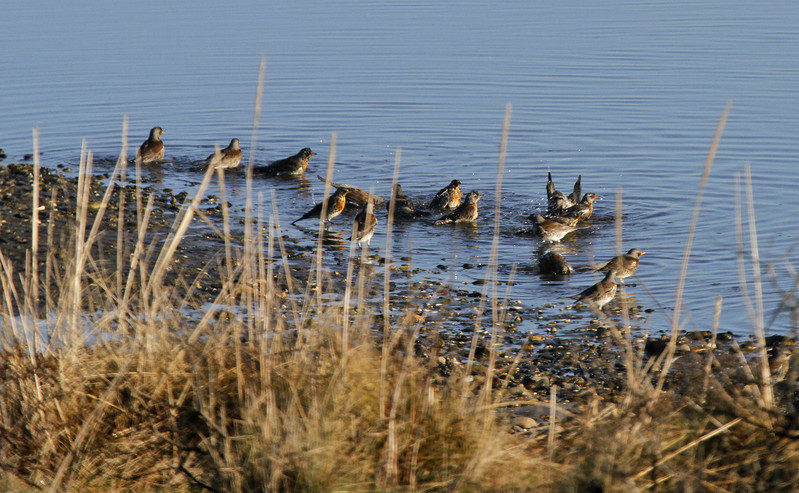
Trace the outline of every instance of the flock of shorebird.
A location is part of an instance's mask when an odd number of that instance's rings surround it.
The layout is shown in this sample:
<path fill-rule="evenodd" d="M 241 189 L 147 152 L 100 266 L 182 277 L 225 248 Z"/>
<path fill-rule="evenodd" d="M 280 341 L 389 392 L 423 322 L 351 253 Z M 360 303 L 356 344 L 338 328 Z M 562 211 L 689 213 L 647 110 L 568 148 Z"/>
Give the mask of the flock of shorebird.
<path fill-rule="evenodd" d="M 395 183 L 390 201 L 351 185 L 331 183 L 335 190 L 326 200 L 317 204 L 292 224 L 308 219 L 319 219 L 327 224 L 343 212 L 348 204 L 361 208 L 354 220 L 351 240 L 368 246 L 377 225 L 374 206 L 384 202 L 388 211 L 393 206 L 394 219 L 411 220 L 438 214 L 435 225 L 454 223 L 473 223 L 478 218 L 478 202 L 484 196 L 473 190 L 464 197 L 458 180 L 454 180 L 440 190 L 426 207 L 416 207 L 412 199 L 404 194 L 400 185 Z M 570 195 L 557 190 L 549 172 L 546 188 L 547 206 L 544 214 L 533 214 L 529 218 L 533 223 L 533 232 L 545 242 L 558 242 L 566 235 L 578 229 L 578 223 L 591 218 L 595 200 L 601 197 L 593 193 L 582 194 L 581 175 L 576 180 Z M 599 311 L 614 298 L 617 290 L 617 282 L 633 275 L 644 252 L 634 247 L 625 254 L 616 256 L 607 261 L 584 267 L 605 273 L 604 278 L 571 298 L 581 301 Z M 310 158 L 316 154 L 306 146 L 295 155 L 253 169 L 254 174 L 266 176 L 304 176 Z M 156 163 L 164 159 L 163 129 L 155 126 L 137 152 L 137 159 L 143 164 Z M 234 168 L 240 166 L 242 155 L 239 140 L 234 138 L 228 147 L 217 151 L 206 158 L 202 164 L 216 168 Z M 545 274 L 561 276 L 575 272 L 562 255 L 550 250 L 539 257 L 538 264 L 540 271 Z"/>

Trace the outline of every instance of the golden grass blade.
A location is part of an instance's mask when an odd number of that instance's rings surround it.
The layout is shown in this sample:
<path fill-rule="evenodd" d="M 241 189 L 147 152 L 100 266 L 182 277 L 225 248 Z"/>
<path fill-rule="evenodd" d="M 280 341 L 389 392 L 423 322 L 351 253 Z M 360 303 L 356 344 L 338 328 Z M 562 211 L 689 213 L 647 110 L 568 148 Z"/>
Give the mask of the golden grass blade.
<path fill-rule="evenodd" d="M 103 218 L 109 202 L 116 187 L 116 181 L 121 174 L 126 164 L 125 159 L 118 159 L 114 169 L 106 187 L 103 197 L 97 208 L 97 213 L 92 224 L 92 227 L 86 240 L 83 244 L 84 253 L 82 258 L 87 258 L 91 253 L 90 251 L 96 239 L 101 226 Z M 91 177 L 89 175 L 87 186 L 84 191 L 86 195 L 86 200 L 88 200 L 88 194 L 90 193 Z"/>
<path fill-rule="evenodd" d="M 393 170 L 391 190 L 386 229 L 386 240 L 384 251 L 385 263 L 383 269 L 383 294 L 382 303 L 383 325 L 383 343 L 381 347 L 380 385 L 379 404 L 379 412 L 381 416 L 385 415 L 385 411 L 387 395 L 387 377 L 388 359 L 390 347 L 388 343 L 391 334 L 390 289 L 390 281 L 392 260 L 393 232 L 394 217 L 396 205 L 394 190 L 398 182 L 402 150 L 399 146 L 395 152 L 395 158 Z"/>
<path fill-rule="evenodd" d="M 27 291 L 26 296 L 28 301 L 27 308 L 28 312 L 22 320 L 31 320 L 31 329 L 26 331 L 29 347 L 34 348 L 29 353 L 29 357 L 34 368 L 38 367 L 37 359 L 41 338 L 41 334 L 37 323 L 39 306 L 39 262 L 38 257 L 40 220 L 39 222 L 40 177 L 39 133 L 37 126 L 33 130 L 33 154 L 34 158 L 32 192 L 31 244 L 30 255 L 31 260 L 29 282 L 23 288 Z M 39 371 L 34 371 L 34 383 L 37 400 L 41 401 L 42 397 L 41 383 L 39 377 Z"/>
<path fill-rule="evenodd" d="M 505 158 L 510 121 L 513 106 L 507 103 L 504 116 L 499 149 L 497 186 L 495 192 L 499 194 L 495 203 L 495 214 L 494 235 L 492 239 L 492 247 L 486 272 L 486 282 L 483 286 L 480 298 L 476 312 L 475 323 L 466 364 L 466 371 L 468 375 L 474 363 L 478 342 L 479 329 L 486 305 L 489 301 L 489 288 L 492 293 L 490 301 L 495 310 L 492 310 L 492 338 L 496 338 L 493 332 L 497 324 L 494 317 L 497 312 L 496 307 L 496 288 L 497 256 L 499 236 L 498 236 L 501 206 L 501 186 L 504 169 Z M 467 383 L 464 379 L 462 390 L 462 399 L 470 392 Z M 488 393 L 487 384 L 483 389 L 483 398 Z M 490 364 L 486 371 L 492 371 Z M 489 350 L 493 350 L 493 345 Z"/>
<path fill-rule="evenodd" d="M 55 247 L 54 233 L 55 229 L 55 216 L 58 200 L 58 189 L 53 189 L 51 193 L 49 205 L 49 212 L 47 228 L 47 243 L 46 248 L 48 253 L 45 262 L 45 276 L 44 287 L 45 309 L 49 321 L 51 315 L 55 310 L 55 305 L 56 301 L 51 290 L 56 278 L 55 271 L 56 259 L 57 251 Z"/>
<path fill-rule="evenodd" d="M 256 95 L 254 107 L 252 130 L 248 163 L 246 170 L 246 180 L 245 209 L 250 215 L 253 207 L 252 189 L 253 183 L 253 173 L 256 145 L 262 105 L 264 80 L 266 64 L 266 58 L 262 56 L 259 68 L 256 89 Z M 245 223 L 244 234 L 246 244 L 250 242 L 252 231 L 252 227 L 248 219 Z"/>
<path fill-rule="evenodd" d="M 122 141 L 120 153 L 117 161 L 117 165 L 120 169 L 120 173 L 119 178 L 121 185 L 118 197 L 117 238 L 117 252 L 116 263 L 117 267 L 116 274 L 116 293 L 123 293 L 123 268 L 125 249 L 123 246 L 125 239 L 125 220 L 126 200 L 125 189 L 127 177 L 127 154 L 128 140 L 128 118 L 126 114 L 123 118 L 122 131 Z"/>
<path fill-rule="evenodd" d="M 774 404 L 774 395 L 771 380 L 770 368 L 768 361 L 767 346 L 765 336 L 763 295 L 761 271 L 754 204 L 754 198 L 750 165 L 745 164 L 745 175 L 746 193 L 748 208 L 749 238 L 750 244 L 755 302 L 754 333 L 759 347 L 761 361 L 760 370 L 760 383 L 763 395 L 763 406 L 767 409 L 772 409 Z"/>
<path fill-rule="evenodd" d="M 127 273 L 126 282 L 120 305 L 120 315 L 123 316 L 127 311 L 127 307 L 131 297 L 137 270 L 141 270 L 139 263 L 145 251 L 145 244 L 146 234 L 155 198 L 153 194 L 149 194 L 146 206 L 142 210 L 137 212 L 138 220 L 138 226 L 137 241 L 130 261 L 130 265 Z M 142 275 L 140 281 L 143 287 L 147 282 L 147 276 Z"/>
<path fill-rule="evenodd" d="M 323 280 L 322 271 L 323 264 L 322 260 L 323 250 L 323 240 L 326 226 L 327 216 L 327 211 L 332 178 L 335 165 L 336 145 L 337 137 L 335 132 L 331 134 L 330 147 L 326 173 L 326 177 L 323 189 L 323 195 L 322 206 L 318 226 L 318 231 L 315 260 L 316 272 L 316 281 L 317 285 L 316 294 L 317 302 L 320 306 L 322 302 L 323 286 Z"/>
<path fill-rule="evenodd" d="M 3 270 L 0 273 L 0 287 L 2 287 L 2 296 L 4 304 L 4 313 L 9 314 L 14 314 L 16 306 L 20 306 L 20 300 L 14 284 L 14 269 L 11 261 L 0 251 L 0 266 Z M 7 316 L 4 321 L 11 330 L 11 338 L 7 337 L 5 329 L 1 333 L 3 336 L 3 341 L 7 346 L 11 347 L 26 339 L 26 335 L 20 330 L 17 317 L 13 316 Z"/>
<path fill-rule="evenodd" d="M 297 292 L 294 283 L 294 279 L 289 268 L 288 253 L 283 236 L 281 233 L 281 226 L 280 222 L 276 196 L 274 188 L 270 190 L 271 195 L 272 209 L 273 213 L 272 216 L 274 223 L 274 229 L 270 231 L 270 235 L 274 235 L 278 241 L 278 245 L 281 255 L 283 270 L 286 279 L 287 287 L 287 297 L 294 323 L 299 326 L 301 319 L 301 310 L 297 303 L 295 296 Z"/>
<path fill-rule="evenodd" d="M 632 391 L 637 391 L 648 384 L 648 376 L 642 369 L 642 364 L 636 364 L 636 359 L 630 330 L 621 331 L 609 318 L 605 317 L 603 312 L 596 311 L 609 324 L 612 336 L 619 342 L 624 352 L 624 363 L 627 370 L 627 385 Z M 623 201 L 622 188 L 620 187 L 616 190 L 615 203 L 615 242 L 617 255 L 623 254 Z M 629 307 L 625 299 L 626 287 L 622 282 L 619 287 L 619 295 L 623 327 L 626 328 L 630 327 Z"/>
<path fill-rule="evenodd" d="M 496 361 L 496 348 L 500 333 L 503 328 L 498 300 L 498 258 L 501 218 L 502 185 L 504 176 L 509 130 L 512 111 L 512 105 L 507 103 L 504 116 L 499 149 L 495 191 L 494 222 L 492 244 L 485 276 L 491 287 L 492 319 L 491 335 L 489 345 L 490 350 L 489 357 L 488 372 L 493 372 Z M 487 375 L 484 391 L 484 404 L 490 402 L 492 379 Z"/>
<path fill-rule="evenodd" d="M 343 299 L 342 314 L 342 354 L 346 354 L 349 348 L 350 330 L 350 324 L 349 317 L 351 301 L 354 267 L 356 258 L 355 256 L 357 244 L 356 236 L 357 228 L 357 224 L 354 220 L 351 229 L 351 239 L 349 243 L 347 269 Z"/>
<path fill-rule="evenodd" d="M 40 173 L 39 132 L 37 128 L 33 128 L 33 154 L 34 158 L 32 192 L 31 244 L 31 284 L 29 288 L 30 298 L 30 313 L 33 314 L 38 308 L 39 291 L 38 268 L 39 228 Z M 35 342 L 33 347 L 39 347 Z"/>
<path fill-rule="evenodd" d="M 554 459 L 557 418 L 558 407 L 557 404 L 557 386 L 553 385 L 550 390 L 549 422 L 547 444 L 548 461 L 553 463 Z"/>
<path fill-rule="evenodd" d="M 217 177 L 219 185 L 220 199 L 222 208 L 223 226 L 223 233 L 225 253 L 225 265 L 228 281 L 232 280 L 233 264 L 232 246 L 230 239 L 230 213 L 226 196 L 226 190 L 224 174 L 224 170 L 220 168 L 221 169 L 217 169 Z"/>
<path fill-rule="evenodd" d="M 714 310 L 714 316 L 712 328 L 712 334 L 708 354 L 705 365 L 702 392 L 702 401 L 705 401 L 710 382 L 712 366 L 714 360 L 714 356 L 716 348 L 718 327 L 719 325 L 722 308 L 722 296 L 717 294 Z"/>
<path fill-rule="evenodd" d="M 191 222 L 204 196 L 206 190 L 214 173 L 214 167 L 208 167 L 204 174 L 203 178 L 190 204 L 185 208 L 184 213 L 173 235 L 167 241 L 164 247 L 160 252 L 157 259 L 148 283 L 147 293 L 153 293 L 155 289 L 159 286 L 177 249 Z"/>
<path fill-rule="evenodd" d="M 673 361 L 673 357 L 676 347 L 676 340 L 679 333 L 684 290 L 687 277 L 688 266 L 697 225 L 705 189 L 707 182 L 732 103 L 728 102 L 723 111 L 711 144 L 700 181 L 691 221 L 689 227 L 684 249 L 683 257 L 676 292 L 672 320 L 671 337 L 666 353 L 663 370 L 659 378 L 657 386 L 658 391 L 662 390 L 667 375 Z"/>

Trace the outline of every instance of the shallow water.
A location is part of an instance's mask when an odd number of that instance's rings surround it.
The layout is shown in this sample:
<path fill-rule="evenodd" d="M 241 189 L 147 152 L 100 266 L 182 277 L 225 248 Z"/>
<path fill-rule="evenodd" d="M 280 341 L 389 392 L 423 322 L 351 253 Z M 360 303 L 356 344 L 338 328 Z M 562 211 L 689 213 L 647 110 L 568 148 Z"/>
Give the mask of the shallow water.
<path fill-rule="evenodd" d="M 512 296 L 530 305 L 559 304 L 595 280 L 586 272 L 561 282 L 542 280 L 533 269 L 540 242 L 518 233 L 530 226 L 523 218 L 544 204 L 546 172 L 551 171 L 559 188 L 568 190 L 579 173 L 585 190 L 601 194 L 591 227 L 569 237 L 558 247 L 575 266 L 615 255 L 614 208 L 618 189 L 623 195 L 624 251 L 634 246 L 647 251 L 629 294 L 644 308 L 653 308 L 651 328 L 658 331 L 669 324 L 659 308 L 672 309 L 688 229 L 704 162 L 719 118 L 728 99 L 734 103 L 709 180 L 693 246 L 686 286 L 687 328 L 709 328 L 716 295 L 724 296 L 721 329 L 746 334 L 750 326 L 739 279 L 735 236 L 736 176 L 751 164 L 761 260 L 775 264 L 779 287 L 768 278 L 764 285 L 767 320 L 780 304 L 779 289 L 788 289 L 793 281 L 786 266 L 797 261 L 796 193 L 799 116 L 799 10 L 788 0 L 758 4 L 741 0 L 696 2 L 610 1 L 591 8 L 571 0 L 544 6 L 515 1 L 490 5 L 472 0 L 454 7 L 443 2 L 363 2 L 344 1 L 304 2 L 277 9 L 255 1 L 226 6 L 211 2 L 110 4 L 46 2 L 6 6 L 0 30 L 0 108 L 0 145 L 13 163 L 32 151 L 31 128 L 40 127 L 43 165 L 77 164 L 83 138 L 98 157 L 112 159 L 120 150 L 123 115 L 129 116 L 131 146 L 138 146 L 153 125 L 164 127 L 169 164 L 152 178 L 175 190 L 193 187 L 201 178 L 187 165 L 238 136 L 248 158 L 261 165 L 309 146 L 320 154 L 311 160 L 306 183 L 260 179 L 256 185 L 271 211 L 270 190 L 274 187 L 285 235 L 311 244 L 314 230 L 287 226 L 321 197 L 323 184 L 314 177 L 324 174 L 332 131 L 337 135 L 335 179 L 388 195 L 396 150 L 402 148 L 400 182 L 407 193 L 422 202 L 454 178 L 485 194 L 477 227 L 440 227 L 419 223 L 398 226 L 394 255 L 411 256 L 413 265 L 452 283 L 469 285 L 485 276 L 493 229 L 497 159 L 505 104 L 513 105 L 502 196 L 501 275 L 506 277 L 517 264 Z M 252 124 L 258 66 L 262 55 L 267 58 L 262 115 L 253 146 Z M 228 176 L 229 197 L 239 214 L 244 206 L 244 174 L 233 172 Z M 786 333 L 793 327 L 788 312 L 779 312 L 771 324 L 771 332 Z M 385 240 L 383 215 L 372 247 L 381 254 Z M 347 217 L 334 228 L 347 234 Z M 526 321 L 525 330 L 541 330 L 534 321 Z M 343 253 L 331 247 L 330 258 Z"/>

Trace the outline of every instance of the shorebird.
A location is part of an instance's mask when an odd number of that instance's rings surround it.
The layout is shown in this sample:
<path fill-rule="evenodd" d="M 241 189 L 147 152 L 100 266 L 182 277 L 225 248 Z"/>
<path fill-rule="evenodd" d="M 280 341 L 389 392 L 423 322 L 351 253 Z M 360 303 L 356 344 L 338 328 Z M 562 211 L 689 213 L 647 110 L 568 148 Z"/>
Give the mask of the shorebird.
<path fill-rule="evenodd" d="M 640 258 L 645 252 L 633 247 L 625 254 L 616 256 L 609 260 L 588 266 L 588 268 L 602 272 L 607 272 L 613 269 L 616 273 L 616 278 L 624 282 L 623 279 L 630 277 L 635 273 L 638 267 Z"/>
<path fill-rule="evenodd" d="M 368 199 L 367 202 L 361 210 L 355 217 L 353 224 L 353 232 L 351 237 L 351 241 L 357 241 L 360 248 L 364 241 L 368 247 L 378 221 L 374 213 L 374 203 Z"/>
<path fill-rule="evenodd" d="M 613 299 L 617 290 L 617 285 L 615 281 L 617 273 L 613 270 L 609 270 L 603 279 L 595 284 L 587 288 L 577 295 L 570 297 L 579 301 L 583 301 L 596 309 L 600 310 Z"/>
<path fill-rule="evenodd" d="M 478 216 L 478 201 L 484 196 L 475 191 L 470 191 L 466 198 L 457 209 L 435 221 L 436 225 L 451 223 L 475 222 Z"/>
<path fill-rule="evenodd" d="M 574 270 L 561 254 L 549 250 L 542 255 L 538 260 L 539 272 L 542 274 L 559 276 L 560 275 L 568 275 L 574 272 Z"/>
<path fill-rule="evenodd" d="M 548 178 L 546 189 L 548 202 L 547 209 L 547 215 L 559 215 L 564 213 L 570 208 L 577 204 L 581 199 L 581 175 L 579 175 L 573 187 L 572 193 L 568 195 L 556 189 L 550 171 Z"/>
<path fill-rule="evenodd" d="M 411 198 L 404 194 L 400 183 L 395 183 L 393 194 L 395 202 L 395 206 L 394 215 L 395 219 L 409 220 L 417 218 L 421 215 L 416 209 Z M 390 201 L 386 201 L 386 210 L 388 211 L 390 207 Z"/>
<path fill-rule="evenodd" d="M 256 168 L 253 170 L 255 173 L 272 176 L 298 176 L 303 174 L 307 168 L 310 157 L 317 155 L 310 148 L 306 147 L 301 150 L 296 154 L 287 158 L 277 160 L 266 166 Z"/>
<path fill-rule="evenodd" d="M 558 242 L 567 234 L 577 229 L 575 220 L 567 218 L 557 217 L 545 217 L 539 214 L 535 214 L 530 217 L 534 222 L 533 229 L 535 234 L 541 237 L 543 241 Z"/>
<path fill-rule="evenodd" d="M 430 208 L 436 210 L 454 210 L 461 204 L 462 196 L 462 192 L 460 188 L 461 182 L 458 180 L 452 180 L 450 184 L 440 190 L 431 201 Z"/>
<path fill-rule="evenodd" d="M 590 219 L 593 212 L 593 204 L 596 199 L 601 198 L 599 195 L 592 193 L 586 193 L 580 202 L 574 205 L 565 212 L 564 217 L 571 217 L 580 220 Z"/>
<path fill-rule="evenodd" d="M 339 190 L 337 189 L 329 198 L 327 202 L 327 208 L 325 216 L 325 221 L 330 222 L 343 211 L 346 205 L 346 197 L 349 192 L 348 190 Z M 325 202 L 320 202 L 302 216 L 291 223 L 293 225 L 300 221 L 311 218 L 320 218 L 322 215 L 322 207 Z"/>
<path fill-rule="evenodd" d="M 142 143 L 137 154 L 137 158 L 140 159 L 142 164 L 151 164 L 163 160 L 165 155 L 164 144 L 161 138 L 164 131 L 161 127 L 153 127 L 150 131 L 148 139 Z"/>
<path fill-rule="evenodd" d="M 240 165 L 242 157 L 242 151 L 239 144 L 239 139 L 233 138 L 227 148 L 213 153 L 206 158 L 205 162 L 206 166 L 213 166 L 216 168 L 226 169 L 238 167 Z"/>

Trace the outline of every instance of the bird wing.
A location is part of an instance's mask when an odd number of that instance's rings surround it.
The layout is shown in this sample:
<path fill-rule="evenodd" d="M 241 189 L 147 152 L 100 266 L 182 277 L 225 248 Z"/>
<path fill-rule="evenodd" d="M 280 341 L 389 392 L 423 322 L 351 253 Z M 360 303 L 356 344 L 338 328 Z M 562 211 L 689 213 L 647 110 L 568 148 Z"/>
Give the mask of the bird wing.
<path fill-rule="evenodd" d="M 581 187 L 581 175 L 578 175 L 578 179 L 575 182 L 572 193 L 567 197 L 575 204 L 580 202 L 582 198 Z"/>
<path fill-rule="evenodd" d="M 381 205 L 386 202 L 385 198 L 381 196 L 372 194 L 369 193 L 357 186 L 329 181 L 324 177 L 317 175 L 317 178 L 324 183 L 327 183 L 338 190 L 347 190 L 351 193 L 348 194 L 348 199 L 353 199 L 353 201 L 359 205 L 363 206 L 367 200 L 371 199 L 375 205 Z"/>
<path fill-rule="evenodd" d="M 437 192 L 430 204 L 430 208 L 439 209 L 446 207 L 449 201 L 449 188 L 445 188 Z"/>

